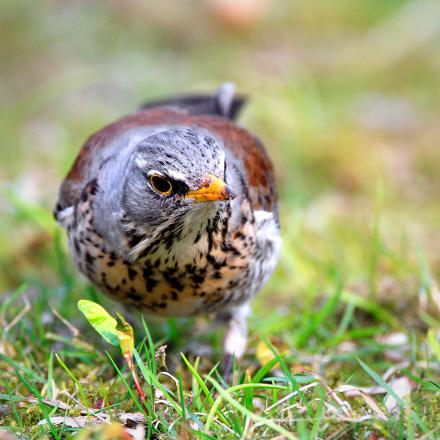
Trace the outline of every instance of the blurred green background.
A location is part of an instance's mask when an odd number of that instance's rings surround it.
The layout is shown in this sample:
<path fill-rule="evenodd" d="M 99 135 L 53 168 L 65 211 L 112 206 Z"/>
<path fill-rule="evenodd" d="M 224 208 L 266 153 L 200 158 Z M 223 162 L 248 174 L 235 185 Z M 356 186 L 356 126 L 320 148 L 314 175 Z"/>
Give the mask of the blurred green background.
<path fill-rule="evenodd" d="M 3 293 L 25 281 L 50 286 L 59 284 L 54 239 L 61 236 L 50 215 L 60 183 L 86 137 L 113 119 L 132 111 L 147 100 L 184 92 L 213 90 L 226 80 L 235 82 L 238 90 L 251 98 L 240 122 L 263 139 L 275 164 L 281 198 L 280 203 L 285 244 L 282 261 L 274 279 L 256 305 L 256 309 L 266 307 L 269 295 L 273 304 L 294 306 L 299 295 L 326 291 L 330 273 L 335 270 L 358 293 L 382 296 L 400 305 L 418 294 L 421 278 L 440 274 L 440 153 L 440 3 L 436 0 L 277 1 L 261 0 L 171 1 L 40 1 L 2 0 L 0 8 L 1 111 L 0 182 L 0 288 Z"/>
<path fill-rule="evenodd" d="M 67 390 L 76 395 L 75 386 L 54 358 L 54 351 L 70 365 L 89 392 L 95 393 L 98 376 L 101 395 L 113 394 L 123 410 L 134 410 L 129 397 L 104 354 L 105 349 L 76 307 L 78 298 L 98 299 L 112 314 L 116 309 L 90 287 L 74 266 L 66 250 L 65 234 L 50 215 L 61 183 L 85 138 L 106 124 L 134 110 L 148 100 L 185 93 L 215 90 L 223 81 L 232 81 L 250 100 L 239 121 L 262 139 L 274 161 L 280 196 L 283 250 L 275 275 L 253 303 L 254 314 L 250 319 L 250 339 L 242 370 L 254 372 L 265 362 L 263 335 L 286 356 L 290 377 L 306 367 L 324 377 L 324 386 L 307 392 L 309 413 L 293 410 L 296 404 L 270 415 L 288 417 L 282 422 L 302 439 L 317 438 L 310 430 L 324 439 L 338 431 L 336 438 L 390 438 L 437 438 L 439 422 L 440 296 L 440 176 L 440 0 L 276 0 L 213 0 L 209 1 L 85 0 L 0 0 L 0 376 L 0 423 L 35 437 L 43 432 L 38 404 L 19 405 L 16 423 L 7 404 L 30 393 L 17 376 L 20 370 L 48 400 Z M 405 406 L 400 422 L 386 404 L 390 396 L 376 399 L 390 418 L 378 417 L 371 395 L 366 403 L 353 400 L 352 420 L 340 417 L 329 403 L 328 389 L 344 384 L 384 385 L 355 359 L 359 358 L 401 391 L 389 377 L 403 374 Z M 172 356 L 201 332 L 209 341 L 207 355 L 201 358 L 199 371 L 204 375 L 220 357 L 220 337 L 207 329 L 205 320 L 147 320 L 157 345 L 168 344 L 168 359 L 179 368 Z M 232 426 L 240 438 L 249 425 Z M 190 380 L 186 373 L 185 390 L 190 401 Z M 138 324 L 137 342 L 145 336 Z M 257 404 L 251 410 L 268 415 Z M 412 417 L 406 408 L 414 408 L 418 415 Z"/>

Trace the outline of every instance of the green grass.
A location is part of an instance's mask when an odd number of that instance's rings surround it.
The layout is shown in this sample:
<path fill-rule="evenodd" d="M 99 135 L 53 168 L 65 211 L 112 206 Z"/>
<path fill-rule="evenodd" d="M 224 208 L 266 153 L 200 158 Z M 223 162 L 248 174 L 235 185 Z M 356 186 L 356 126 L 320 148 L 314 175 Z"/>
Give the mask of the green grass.
<path fill-rule="evenodd" d="M 98 421 L 120 423 L 122 414 L 138 414 L 147 438 L 253 439 L 258 438 L 341 439 L 349 438 L 432 439 L 440 438 L 440 260 L 439 102 L 439 9 L 434 1 L 359 1 L 353 9 L 344 2 L 277 2 L 277 10 L 269 8 L 261 20 L 248 28 L 228 24 L 207 6 L 192 10 L 184 0 L 170 9 L 128 0 L 123 10 L 114 1 L 100 8 L 91 2 L 74 2 L 69 7 L 7 0 L 1 7 L 2 37 L 0 54 L 2 83 L 7 85 L 1 99 L 0 143 L 0 428 L 23 438 L 67 438 L 81 431 L 74 421 L 86 427 Z M 148 402 L 144 409 L 118 350 L 102 341 L 75 307 L 81 297 L 102 303 L 113 315 L 122 309 L 85 282 L 71 262 L 63 233 L 50 215 L 58 187 L 84 138 L 104 124 L 133 109 L 146 99 L 181 91 L 213 88 L 226 78 L 253 98 L 240 121 L 263 139 L 273 159 L 279 185 L 283 251 L 275 276 L 254 301 L 249 344 L 245 357 L 234 365 L 233 381 L 225 383 L 220 374 L 222 330 L 208 332 L 209 318 L 161 320 L 124 309 L 123 315 L 134 324 L 136 340 L 135 364 Z M 117 438 L 118 427 L 103 423 L 100 438 Z M 194 334 L 200 334 L 199 342 L 200 356 L 194 348 Z"/>
<path fill-rule="evenodd" d="M 51 242 L 58 259 L 53 271 L 58 283 L 31 282 L 5 295 L 1 307 L 0 398 L 9 409 L 2 421 L 4 428 L 33 439 L 47 434 L 56 439 L 72 435 L 80 429 L 58 422 L 74 416 L 85 426 L 100 420 L 118 420 L 121 413 L 141 413 L 147 437 L 152 438 L 247 438 L 326 438 L 367 437 L 372 433 L 389 438 L 438 438 L 440 370 L 437 334 L 438 322 L 435 314 L 419 305 L 416 296 L 403 312 L 395 310 L 381 296 L 380 289 L 363 294 L 345 282 L 337 259 L 331 263 L 312 258 L 309 263 L 322 280 L 307 287 L 309 296 L 289 298 L 271 314 L 255 312 L 250 322 L 251 338 L 249 350 L 244 360 L 235 364 L 232 384 L 223 383 L 216 360 L 220 359 L 220 334 L 206 335 L 203 342 L 211 347 L 212 355 L 198 357 L 190 352 L 180 357 L 179 350 L 191 341 L 191 335 L 203 331 L 207 324 L 204 319 L 166 322 L 155 320 L 143 324 L 137 319 L 137 350 L 135 360 L 147 400 L 147 412 L 141 405 L 130 377 L 117 351 L 106 352 L 112 348 L 98 339 L 72 304 L 75 298 L 97 299 L 107 304 L 108 310 L 113 311 L 118 308 L 85 284 L 67 259 L 61 240 Z M 263 293 L 256 306 L 264 305 L 271 296 L 277 304 L 280 289 L 289 284 L 290 274 L 283 269 L 298 252 L 302 256 L 301 242 L 296 236 L 291 243 L 287 237 L 286 250 L 272 284 Z M 384 247 L 379 232 L 373 228 L 366 252 L 376 261 L 383 259 L 397 262 L 398 268 L 406 265 L 402 257 Z M 434 294 L 435 287 L 425 261 L 421 258 L 417 269 L 408 264 L 407 271 L 417 270 L 426 295 Z M 156 354 L 162 344 L 170 344 L 165 363 Z M 407 391 L 400 395 L 401 387 L 393 388 L 396 378 L 406 378 Z M 393 397 L 397 404 L 390 409 L 387 404 Z M 375 281 L 365 278 L 365 285 L 370 286 Z M 365 274 L 378 274 L 366 267 Z M 34 214 L 40 211 L 26 208 Z"/>

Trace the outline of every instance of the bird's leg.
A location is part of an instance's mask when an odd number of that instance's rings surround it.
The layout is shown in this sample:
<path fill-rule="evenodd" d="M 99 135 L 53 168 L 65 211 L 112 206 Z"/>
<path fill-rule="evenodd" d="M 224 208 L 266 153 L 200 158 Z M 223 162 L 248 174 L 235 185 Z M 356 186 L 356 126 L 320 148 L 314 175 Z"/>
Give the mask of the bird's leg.
<path fill-rule="evenodd" d="M 234 357 L 239 360 L 244 354 L 247 342 L 247 317 L 251 311 L 248 303 L 247 303 L 240 306 L 231 308 L 226 311 L 221 312 L 216 315 L 216 321 L 222 321 L 225 325 L 225 329 L 223 345 L 224 356 L 223 361 L 223 375 L 226 381 L 229 381 Z"/>

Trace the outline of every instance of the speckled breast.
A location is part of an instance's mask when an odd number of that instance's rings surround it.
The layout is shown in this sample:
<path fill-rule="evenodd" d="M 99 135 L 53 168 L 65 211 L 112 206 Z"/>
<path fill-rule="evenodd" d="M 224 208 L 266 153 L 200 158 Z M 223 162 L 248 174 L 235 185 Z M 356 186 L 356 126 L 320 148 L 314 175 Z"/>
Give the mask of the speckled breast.
<path fill-rule="evenodd" d="M 275 249 L 271 251 L 270 242 L 258 235 L 258 226 L 249 206 L 243 206 L 241 221 L 232 231 L 229 227 L 227 214 L 224 220 L 212 225 L 187 246 L 192 246 L 191 258 L 180 256 L 178 252 L 171 255 L 161 252 L 160 246 L 152 252 L 148 252 L 133 262 L 127 261 L 107 249 L 103 237 L 94 229 L 90 197 L 83 197 L 76 207 L 73 217 L 73 222 L 68 226 L 69 240 L 76 264 L 88 278 L 105 292 L 123 302 L 162 316 L 185 316 L 211 312 L 243 303 L 256 293 L 272 272 L 273 266 L 268 259 L 276 259 Z M 87 194 L 92 197 L 93 189 Z"/>

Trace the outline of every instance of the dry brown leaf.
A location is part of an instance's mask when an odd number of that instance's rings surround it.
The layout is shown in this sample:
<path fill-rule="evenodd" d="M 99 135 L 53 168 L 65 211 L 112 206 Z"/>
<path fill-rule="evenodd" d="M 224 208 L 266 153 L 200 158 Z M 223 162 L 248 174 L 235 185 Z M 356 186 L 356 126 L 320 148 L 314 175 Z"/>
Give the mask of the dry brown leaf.
<path fill-rule="evenodd" d="M 123 413 L 118 415 L 119 420 L 125 425 L 129 425 L 131 427 L 138 424 L 142 423 L 145 419 L 144 415 L 142 413 L 138 412 L 136 413 Z"/>
<path fill-rule="evenodd" d="M 54 416 L 50 418 L 51 422 L 55 425 L 65 424 L 70 427 L 81 428 L 103 424 L 110 424 L 110 419 L 109 415 L 103 412 L 99 412 L 99 417 L 92 415 L 88 417 L 85 415 L 73 417 L 69 416 L 61 417 L 63 416 Z M 137 426 L 142 424 L 145 419 L 144 415 L 141 413 L 122 413 L 118 415 L 118 417 L 121 423 L 131 430 L 136 431 Z M 44 419 L 39 422 L 39 425 L 44 425 L 48 422 Z"/>
<path fill-rule="evenodd" d="M 360 392 L 360 397 L 361 395 L 367 404 L 381 420 L 387 420 L 387 417 L 379 407 L 377 403 L 372 397 L 367 394 Z"/>
<path fill-rule="evenodd" d="M 345 394 L 350 397 L 353 396 L 357 396 L 361 394 L 362 393 L 371 395 L 378 394 L 382 394 L 386 393 L 386 390 L 382 387 L 378 386 L 368 387 L 362 387 L 345 384 L 339 386 L 336 390 L 336 392 L 341 392 Z"/>
<path fill-rule="evenodd" d="M 74 417 L 66 416 L 67 417 L 55 416 L 50 418 L 52 424 L 56 426 L 62 424 L 74 428 L 88 428 L 78 434 L 77 439 L 82 440 L 87 440 L 92 438 L 96 440 L 143 440 L 145 437 L 145 427 L 137 421 L 143 421 L 144 417 L 139 413 L 124 413 L 119 416 L 124 425 L 117 423 L 110 423 L 110 419 L 108 415 L 101 413 L 100 418 L 83 416 Z M 40 425 L 47 425 L 45 418 L 38 423 Z M 127 424 L 132 427 L 123 426 Z"/>
<path fill-rule="evenodd" d="M 160 366 L 166 369 L 167 368 L 166 363 L 166 355 L 167 345 L 162 345 L 156 350 L 155 357 L 156 360 Z"/>
<path fill-rule="evenodd" d="M 42 399 L 43 402 L 47 405 L 58 408 L 64 410 L 68 410 L 72 407 L 68 405 L 64 402 L 59 400 L 52 400 Z M 24 401 L 29 403 L 38 404 L 39 402 L 37 398 L 29 397 L 23 397 Z"/>
<path fill-rule="evenodd" d="M 177 440 L 191 440 L 193 439 L 193 435 L 192 435 L 190 430 L 189 429 L 186 425 L 182 425 L 178 428 L 177 433 Z"/>
<path fill-rule="evenodd" d="M 406 377 L 401 377 L 393 380 L 390 385 L 391 388 L 398 397 L 403 400 L 409 395 L 414 388 L 414 384 Z M 384 403 L 388 411 L 392 414 L 398 414 L 400 410 L 399 404 L 397 400 L 393 395 L 389 394 L 385 399 Z"/>
<path fill-rule="evenodd" d="M 102 420 L 98 419 L 95 417 L 79 416 L 75 417 L 69 416 L 53 416 L 49 419 L 54 426 L 63 424 L 69 427 L 78 428 L 83 428 L 92 425 L 92 426 L 103 423 Z M 46 419 L 42 419 L 37 425 L 45 425 L 48 423 Z"/>

